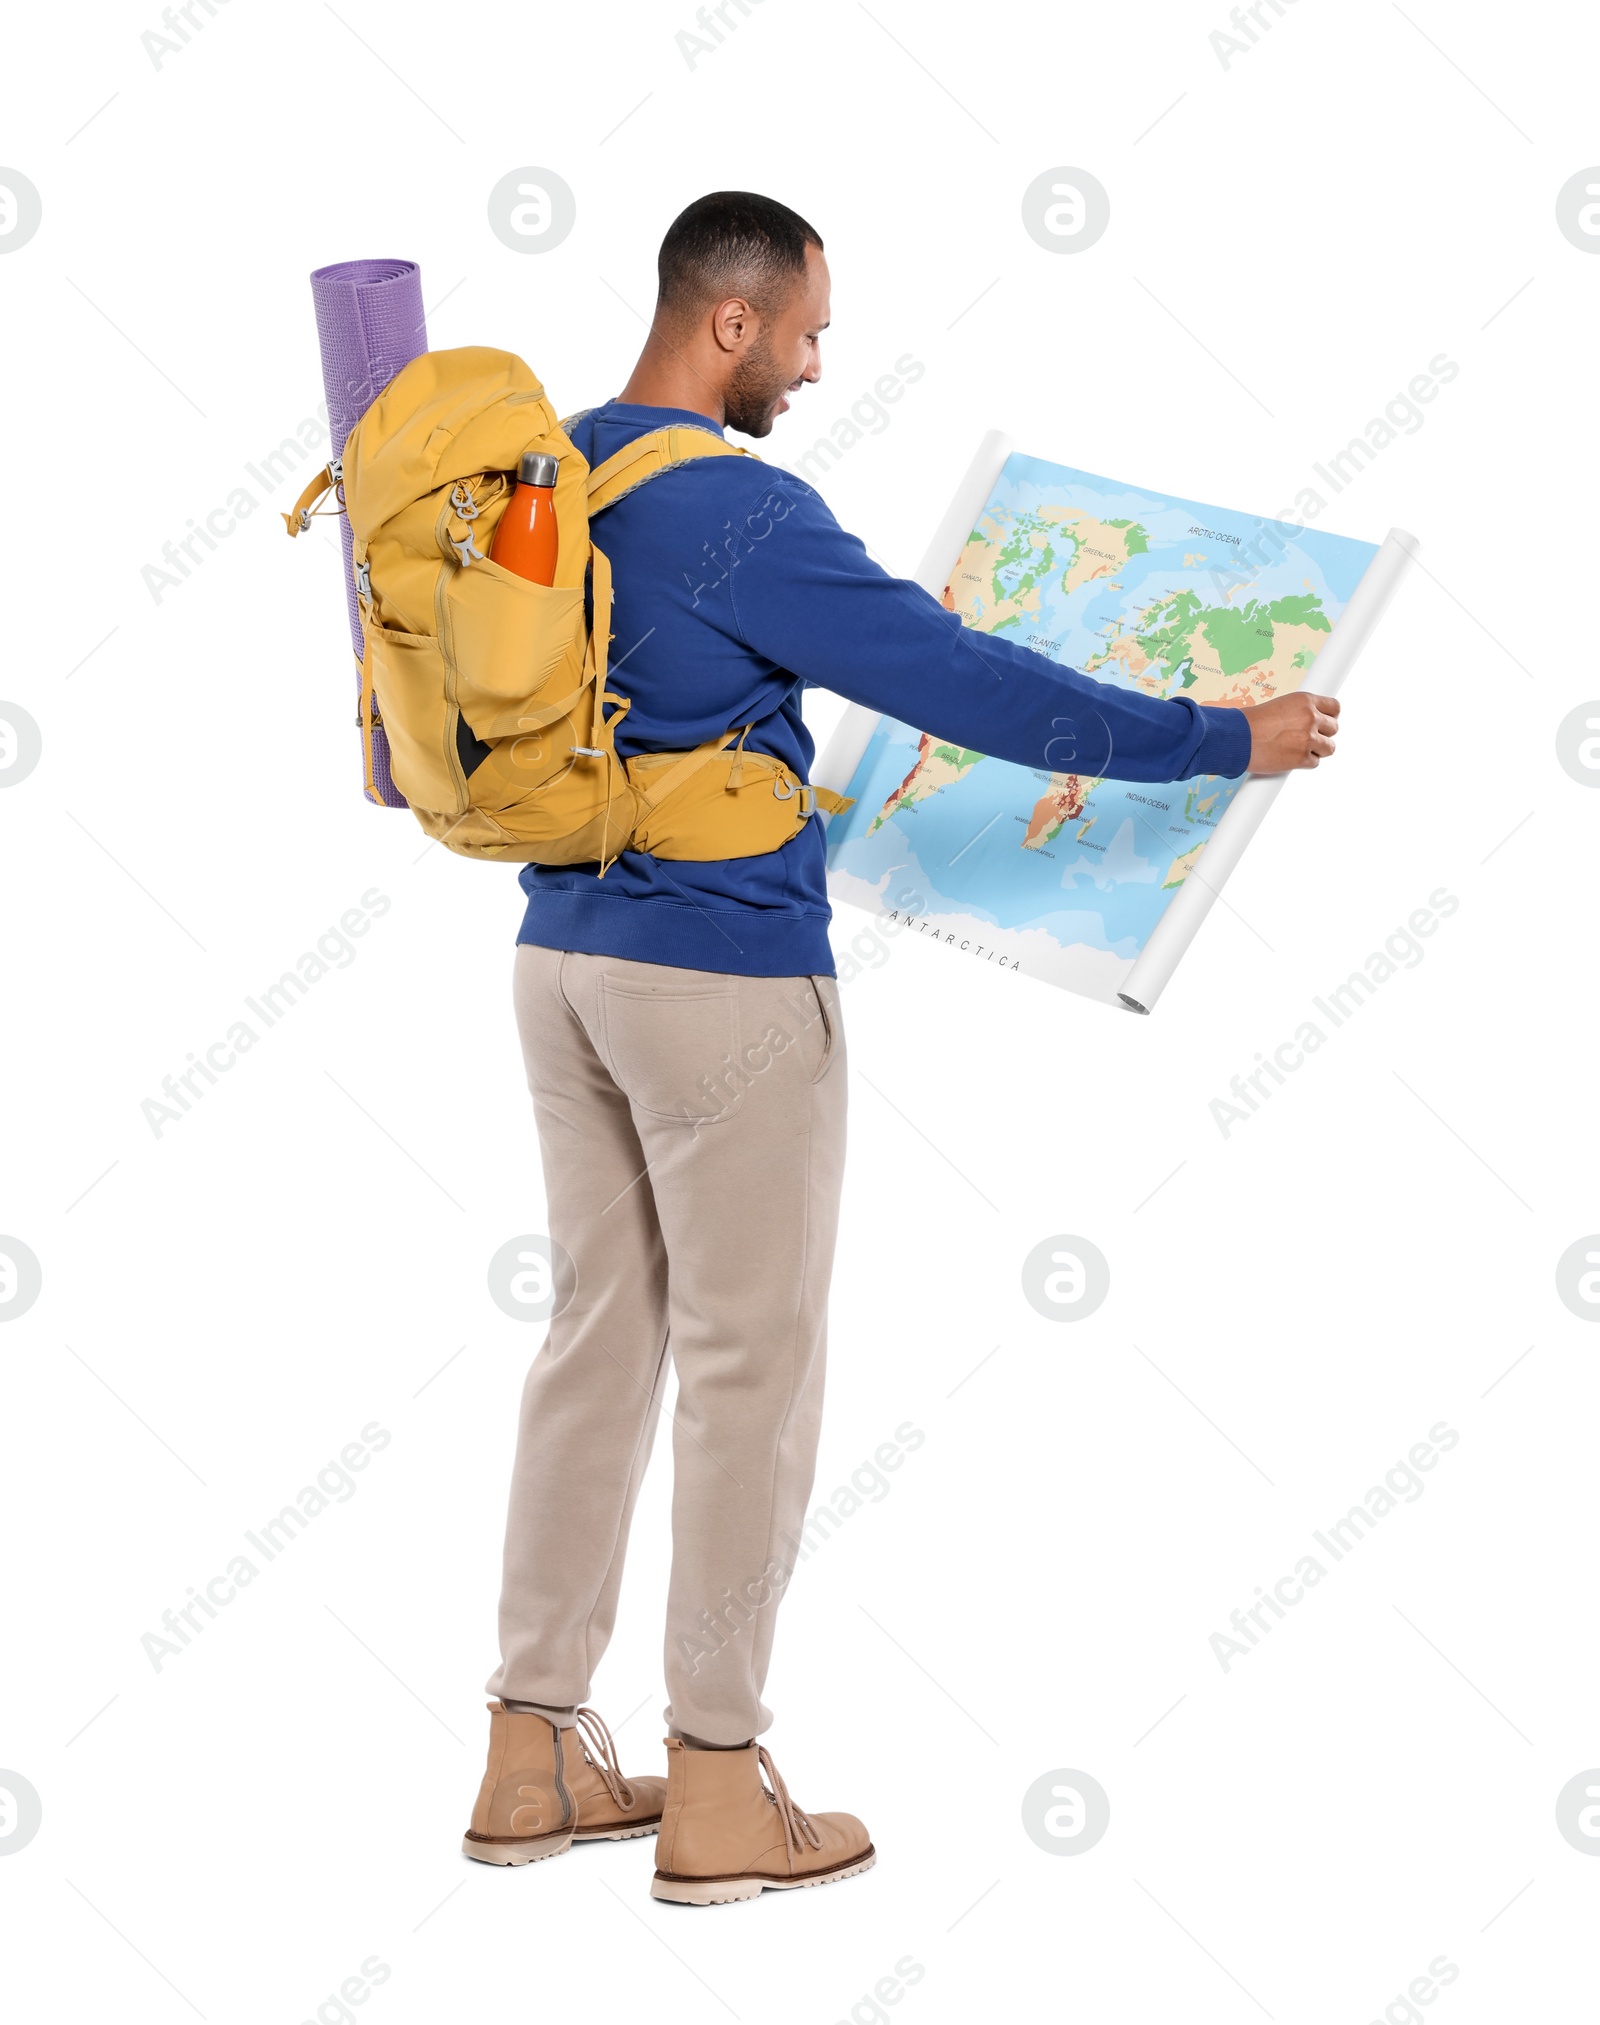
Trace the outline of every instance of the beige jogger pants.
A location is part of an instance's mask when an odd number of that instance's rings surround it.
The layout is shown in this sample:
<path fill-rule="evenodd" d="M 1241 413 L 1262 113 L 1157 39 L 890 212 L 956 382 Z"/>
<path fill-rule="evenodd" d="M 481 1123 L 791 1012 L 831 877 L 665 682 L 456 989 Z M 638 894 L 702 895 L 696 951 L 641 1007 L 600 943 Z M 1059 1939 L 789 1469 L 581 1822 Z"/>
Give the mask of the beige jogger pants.
<path fill-rule="evenodd" d="M 630 1518 L 651 1445 L 670 1354 L 679 1385 L 674 1430 L 673 1554 L 664 1649 L 671 1725 L 710 1744 L 742 1744 L 772 1720 L 761 1699 L 778 1603 L 793 1568 L 813 1478 L 823 1396 L 826 1309 L 844 1161 L 846 1073 L 836 985 L 832 978 L 748 978 L 519 945 L 516 952 L 515 1003 L 537 1120 L 552 1237 L 573 1259 L 576 1287 L 527 1374 L 510 1497 L 500 1617 L 502 1663 L 488 1683 L 490 1693 L 552 1709 L 584 1702 L 613 1628 Z"/>

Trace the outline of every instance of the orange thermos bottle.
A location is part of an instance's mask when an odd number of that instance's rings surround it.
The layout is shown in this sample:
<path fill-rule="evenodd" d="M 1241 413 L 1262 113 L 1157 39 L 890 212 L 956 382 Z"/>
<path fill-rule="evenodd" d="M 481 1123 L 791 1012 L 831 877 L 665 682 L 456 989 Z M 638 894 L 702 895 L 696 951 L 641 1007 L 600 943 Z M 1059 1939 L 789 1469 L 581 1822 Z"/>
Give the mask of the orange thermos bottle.
<path fill-rule="evenodd" d="M 521 457 L 517 484 L 491 542 L 490 559 L 534 584 L 553 585 L 558 549 L 553 493 L 558 471 L 558 458 L 549 454 L 530 452 Z"/>

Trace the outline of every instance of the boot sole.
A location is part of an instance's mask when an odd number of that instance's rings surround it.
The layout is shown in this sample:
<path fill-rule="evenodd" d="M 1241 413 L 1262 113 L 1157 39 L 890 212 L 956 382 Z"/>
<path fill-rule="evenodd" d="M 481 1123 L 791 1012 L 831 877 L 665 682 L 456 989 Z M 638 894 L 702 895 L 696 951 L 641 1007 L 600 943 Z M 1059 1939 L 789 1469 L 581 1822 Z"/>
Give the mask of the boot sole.
<path fill-rule="evenodd" d="M 463 1840 L 462 1852 L 477 1861 L 500 1866 L 516 1866 L 539 1861 L 565 1852 L 574 1841 L 574 1830 L 563 1830 L 547 1836 L 525 1839 L 478 1837 L 469 1830 Z"/>
<path fill-rule="evenodd" d="M 603 1840 L 617 1840 L 634 1839 L 656 1834 L 662 1817 L 658 1816 L 648 1821 L 619 1825 L 615 1827 L 576 1831 L 573 1839 L 579 1843 Z"/>
<path fill-rule="evenodd" d="M 861 1874 L 875 1866 L 875 1849 L 870 1846 L 864 1855 L 822 1872 L 790 1877 L 760 1874 L 714 1878 L 691 1878 L 657 1871 L 651 1884 L 651 1897 L 671 1902 L 701 1906 L 740 1902 L 758 1897 L 763 1890 L 799 1889 L 839 1882 Z"/>

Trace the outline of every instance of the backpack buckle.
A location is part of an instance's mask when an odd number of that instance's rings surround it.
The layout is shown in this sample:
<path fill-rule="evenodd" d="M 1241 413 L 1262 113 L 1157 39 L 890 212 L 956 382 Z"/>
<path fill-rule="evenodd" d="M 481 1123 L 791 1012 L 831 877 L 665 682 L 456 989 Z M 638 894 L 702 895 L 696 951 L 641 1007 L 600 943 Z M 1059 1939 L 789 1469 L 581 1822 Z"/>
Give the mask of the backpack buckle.
<path fill-rule="evenodd" d="M 370 576 L 370 561 L 364 559 L 354 568 L 354 582 L 358 598 L 370 603 L 372 596 Z"/>
<path fill-rule="evenodd" d="M 803 818 L 809 818 L 815 811 L 817 805 L 816 800 L 816 792 L 814 786 L 808 783 L 802 785 L 800 790 L 801 802 L 801 814 Z"/>

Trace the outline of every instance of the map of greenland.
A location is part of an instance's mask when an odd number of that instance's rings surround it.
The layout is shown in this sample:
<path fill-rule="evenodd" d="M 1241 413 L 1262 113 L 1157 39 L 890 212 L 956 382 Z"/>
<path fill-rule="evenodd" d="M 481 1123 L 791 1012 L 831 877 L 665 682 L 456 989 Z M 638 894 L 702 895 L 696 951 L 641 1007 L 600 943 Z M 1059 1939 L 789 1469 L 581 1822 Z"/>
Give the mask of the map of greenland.
<path fill-rule="evenodd" d="M 1007 461 L 950 577 L 943 600 L 967 625 L 1010 638 L 1097 678 L 1163 698 L 1185 693 L 1201 704 L 1250 705 L 1301 686 L 1377 549 L 1364 542 L 1149 491 L 1015 454 Z M 857 806 L 829 827 L 830 890 L 988 960 L 1098 997 L 1113 998 L 1173 896 L 1191 874 L 1240 784 L 1214 775 L 1158 786 L 1004 763 L 882 717 L 847 788 Z"/>

